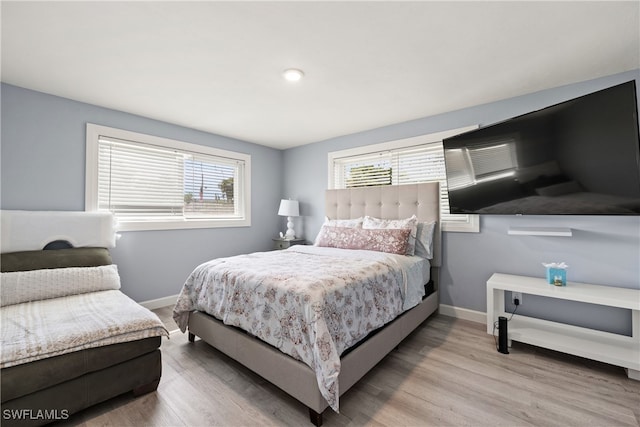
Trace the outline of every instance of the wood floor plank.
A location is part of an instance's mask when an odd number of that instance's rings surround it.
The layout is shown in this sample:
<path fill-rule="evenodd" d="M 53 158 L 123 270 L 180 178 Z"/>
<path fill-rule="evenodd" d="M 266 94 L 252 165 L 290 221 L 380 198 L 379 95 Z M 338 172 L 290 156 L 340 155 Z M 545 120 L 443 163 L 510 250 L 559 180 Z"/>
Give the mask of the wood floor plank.
<path fill-rule="evenodd" d="M 328 427 L 387 426 L 640 426 L 640 382 L 628 379 L 620 368 L 515 342 L 508 355 L 496 352 L 494 339 L 486 333 L 485 325 L 438 315 L 427 321 L 340 399 L 340 414 L 329 410 L 324 413 L 324 425 Z M 163 340 L 163 377 L 157 392 L 137 398 L 125 394 L 74 416 L 65 424 L 81 426 L 147 425 L 152 426 L 310 426 L 306 408 L 282 391 L 200 340 L 190 344 L 183 333 L 171 333 L 171 340 Z M 157 312 L 171 330 L 171 310 L 167 308 Z"/>

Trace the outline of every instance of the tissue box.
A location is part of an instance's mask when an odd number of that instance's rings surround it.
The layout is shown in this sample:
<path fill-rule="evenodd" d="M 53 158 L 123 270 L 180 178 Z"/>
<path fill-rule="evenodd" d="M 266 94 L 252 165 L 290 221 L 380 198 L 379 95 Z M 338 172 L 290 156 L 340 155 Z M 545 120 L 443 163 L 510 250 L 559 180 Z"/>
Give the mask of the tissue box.
<path fill-rule="evenodd" d="M 567 281 L 566 280 L 566 269 L 562 268 L 547 267 L 546 272 L 547 279 L 548 283 L 558 286 L 566 286 Z"/>

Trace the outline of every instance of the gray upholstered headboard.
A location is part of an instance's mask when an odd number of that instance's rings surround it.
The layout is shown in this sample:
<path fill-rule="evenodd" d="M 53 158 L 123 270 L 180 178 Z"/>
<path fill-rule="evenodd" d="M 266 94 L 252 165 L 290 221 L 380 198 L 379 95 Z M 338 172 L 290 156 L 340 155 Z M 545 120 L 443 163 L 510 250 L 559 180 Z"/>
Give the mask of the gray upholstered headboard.
<path fill-rule="evenodd" d="M 431 265 L 438 268 L 441 264 L 441 238 L 440 215 L 440 186 L 438 182 L 388 186 L 365 187 L 346 189 L 334 189 L 326 191 L 325 202 L 325 215 L 332 219 L 349 219 L 367 215 L 385 219 L 398 219 L 407 218 L 415 214 L 420 222 L 437 221 L 434 238 L 434 257 Z"/>

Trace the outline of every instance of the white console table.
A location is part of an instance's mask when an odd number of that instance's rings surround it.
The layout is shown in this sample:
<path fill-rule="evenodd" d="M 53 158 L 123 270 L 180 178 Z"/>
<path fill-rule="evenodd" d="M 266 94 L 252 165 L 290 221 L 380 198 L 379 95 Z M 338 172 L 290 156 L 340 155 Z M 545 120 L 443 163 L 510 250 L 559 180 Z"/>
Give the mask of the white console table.
<path fill-rule="evenodd" d="M 509 318 L 510 313 L 505 313 L 505 291 L 509 291 L 554 298 L 628 309 L 632 312 L 632 337 L 559 323 L 515 314 L 508 323 L 508 340 L 526 343 L 611 364 L 625 368 L 629 378 L 640 380 L 640 290 L 569 282 L 567 286 L 559 287 L 547 283 L 546 279 L 496 273 L 487 281 L 487 333 L 494 334 L 494 324 L 500 315 Z"/>

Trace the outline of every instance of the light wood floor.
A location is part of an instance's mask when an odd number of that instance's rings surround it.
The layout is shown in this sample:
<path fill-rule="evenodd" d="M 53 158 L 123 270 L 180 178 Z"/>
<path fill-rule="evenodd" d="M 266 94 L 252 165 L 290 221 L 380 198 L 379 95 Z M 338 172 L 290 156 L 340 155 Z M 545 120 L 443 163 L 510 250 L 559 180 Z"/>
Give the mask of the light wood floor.
<path fill-rule="evenodd" d="M 640 426 L 640 382 L 627 379 L 624 369 L 517 343 L 507 356 L 496 351 L 493 338 L 486 334 L 484 325 L 439 315 L 428 320 L 354 387 L 340 399 L 340 415 L 328 409 L 324 415 L 324 426 Z M 184 334 L 175 331 L 162 345 L 163 375 L 158 391 L 136 398 L 124 395 L 73 416 L 67 424 L 82 426 L 270 426 L 310 426 L 307 409 L 294 399 L 198 339 L 191 345 Z M 156 310 L 162 318 L 168 319 L 170 309 Z M 167 319 L 168 330 L 176 329 Z"/>

